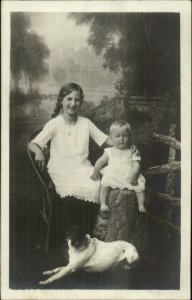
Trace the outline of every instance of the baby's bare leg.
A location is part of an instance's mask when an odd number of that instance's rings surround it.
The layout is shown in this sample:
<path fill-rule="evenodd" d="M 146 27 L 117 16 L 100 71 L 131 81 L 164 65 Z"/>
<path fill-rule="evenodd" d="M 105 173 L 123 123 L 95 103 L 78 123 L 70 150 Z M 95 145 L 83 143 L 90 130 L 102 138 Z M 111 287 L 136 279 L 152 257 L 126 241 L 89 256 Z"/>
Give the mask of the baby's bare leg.
<path fill-rule="evenodd" d="M 136 195 L 138 203 L 138 207 L 140 212 L 146 212 L 145 203 L 145 192 L 143 191 L 139 192 L 137 192 Z"/>
<path fill-rule="evenodd" d="M 102 185 L 100 187 L 100 200 L 101 208 L 100 206 L 101 211 L 108 211 L 109 209 L 106 203 L 110 188 L 111 187 L 106 187 Z"/>

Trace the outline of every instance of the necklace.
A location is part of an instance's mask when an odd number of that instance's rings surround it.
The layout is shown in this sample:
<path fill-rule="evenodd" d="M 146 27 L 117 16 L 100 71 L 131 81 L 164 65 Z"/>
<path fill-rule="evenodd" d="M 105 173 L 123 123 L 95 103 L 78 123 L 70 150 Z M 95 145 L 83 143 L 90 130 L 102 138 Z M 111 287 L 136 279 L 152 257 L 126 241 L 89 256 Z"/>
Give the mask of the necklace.
<path fill-rule="evenodd" d="M 74 122 L 75 123 L 67 124 L 66 122 L 66 131 L 68 136 L 72 136 L 71 135 L 73 132 L 75 128 L 76 123 Z"/>
<path fill-rule="evenodd" d="M 70 122 L 69 121 L 67 122 L 64 117 L 64 114 L 63 117 L 65 124 L 66 134 L 69 136 L 71 136 L 73 132 L 76 127 L 75 125 L 77 124 L 77 118 L 74 122 L 74 120 Z"/>

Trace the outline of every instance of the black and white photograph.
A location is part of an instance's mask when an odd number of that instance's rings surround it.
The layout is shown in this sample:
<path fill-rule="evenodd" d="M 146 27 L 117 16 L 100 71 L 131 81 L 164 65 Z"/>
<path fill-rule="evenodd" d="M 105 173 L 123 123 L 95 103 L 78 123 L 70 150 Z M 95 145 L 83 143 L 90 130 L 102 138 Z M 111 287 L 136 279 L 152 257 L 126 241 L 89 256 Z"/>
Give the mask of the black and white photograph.
<path fill-rule="evenodd" d="M 191 99 L 190 62 L 191 58 L 190 11 L 190 1 L 155 1 L 132 1 L 3 1 L 2 6 L 2 135 L 1 269 L 2 299 L 121 299 L 190 299 L 190 220 L 191 196 L 190 192 L 191 138 Z"/>

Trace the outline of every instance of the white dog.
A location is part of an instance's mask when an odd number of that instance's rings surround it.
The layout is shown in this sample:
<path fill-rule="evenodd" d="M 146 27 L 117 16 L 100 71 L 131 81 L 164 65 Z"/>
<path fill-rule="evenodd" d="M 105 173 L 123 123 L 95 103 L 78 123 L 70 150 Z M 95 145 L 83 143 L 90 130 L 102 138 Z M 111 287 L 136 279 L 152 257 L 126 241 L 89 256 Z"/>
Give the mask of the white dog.
<path fill-rule="evenodd" d="M 130 265 L 139 260 L 139 255 L 135 247 L 131 244 L 125 241 L 103 242 L 95 238 L 90 239 L 90 235 L 81 233 L 76 226 L 72 226 L 70 230 L 67 234 L 67 238 L 69 249 L 69 262 L 67 266 L 54 269 L 50 271 L 46 271 L 42 274 L 47 275 L 54 275 L 44 281 L 40 281 L 39 284 L 44 285 L 48 284 L 74 272 L 77 270 L 81 269 L 88 272 L 101 272 L 113 267 L 121 261 L 125 259 L 127 260 L 128 268 L 130 268 Z"/>

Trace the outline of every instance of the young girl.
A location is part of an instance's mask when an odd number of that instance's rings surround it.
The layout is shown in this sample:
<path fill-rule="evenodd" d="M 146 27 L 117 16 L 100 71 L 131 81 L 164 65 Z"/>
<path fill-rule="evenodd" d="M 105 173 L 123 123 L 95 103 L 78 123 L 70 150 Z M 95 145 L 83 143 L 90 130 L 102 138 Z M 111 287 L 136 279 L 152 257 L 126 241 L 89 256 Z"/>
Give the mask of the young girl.
<path fill-rule="evenodd" d="M 63 86 L 60 91 L 52 118 L 45 126 L 39 134 L 29 145 L 29 149 L 35 153 L 35 160 L 38 165 L 43 168 L 45 163 L 43 149 L 50 139 L 51 140 L 50 153 L 50 158 L 47 166 L 49 174 L 55 185 L 56 191 L 64 207 L 64 214 L 62 218 L 65 223 L 66 231 L 69 226 L 73 224 L 81 225 L 85 229 L 86 233 L 91 233 L 96 216 L 99 197 L 99 188 L 100 182 L 92 180 L 90 177 L 93 172 L 93 167 L 88 159 L 89 149 L 89 140 L 90 136 L 100 147 L 105 142 L 110 146 L 110 141 L 109 137 L 98 129 L 89 119 L 79 116 L 79 112 L 84 98 L 83 90 L 80 86 L 74 83 L 68 83 Z"/>
<path fill-rule="evenodd" d="M 94 171 L 91 178 L 95 180 L 98 180 L 100 176 L 100 170 L 104 174 L 101 181 L 100 193 L 100 197 L 101 211 L 105 211 L 109 210 L 109 209 L 106 203 L 107 197 L 111 188 L 115 189 L 116 188 L 134 190 L 138 201 L 139 212 L 145 212 L 146 210 L 144 205 L 145 197 L 145 180 L 143 176 L 139 174 L 140 166 L 140 157 L 138 151 L 134 145 L 132 145 L 131 136 L 131 129 L 129 124 L 123 121 L 116 121 L 111 124 L 110 130 L 110 135 L 113 145 L 113 147 L 105 149 L 103 156 L 98 159 L 95 165 Z M 101 169 L 106 163 L 109 165 L 102 170 Z"/>

